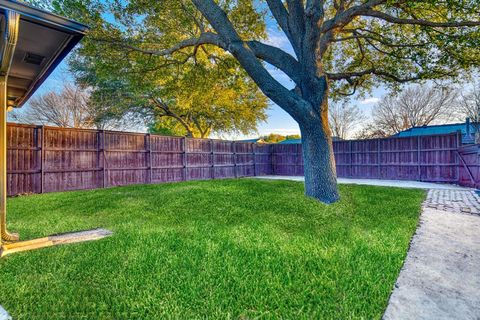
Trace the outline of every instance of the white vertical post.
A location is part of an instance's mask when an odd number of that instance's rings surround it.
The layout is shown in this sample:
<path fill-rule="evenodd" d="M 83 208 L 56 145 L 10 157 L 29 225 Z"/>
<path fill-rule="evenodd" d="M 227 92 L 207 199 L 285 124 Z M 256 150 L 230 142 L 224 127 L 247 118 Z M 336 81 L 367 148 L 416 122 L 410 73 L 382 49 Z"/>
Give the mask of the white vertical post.
<path fill-rule="evenodd" d="M 7 190 L 7 111 L 8 106 L 7 101 L 7 81 L 11 63 L 17 42 L 18 36 L 19 14 L 13 11 L 7 10 L 5 14 L 6 20 L 6 27 L 3 34 L 5 45 L 4 45 L 0 71 L 0 156 L 0 224 L 1 242 L 5 242 L 18 241 L 19 237 L 18 234 L 12 234 L 7 231 L 6 222 L 6 216 L 7 212 L 6 208 Z"/>

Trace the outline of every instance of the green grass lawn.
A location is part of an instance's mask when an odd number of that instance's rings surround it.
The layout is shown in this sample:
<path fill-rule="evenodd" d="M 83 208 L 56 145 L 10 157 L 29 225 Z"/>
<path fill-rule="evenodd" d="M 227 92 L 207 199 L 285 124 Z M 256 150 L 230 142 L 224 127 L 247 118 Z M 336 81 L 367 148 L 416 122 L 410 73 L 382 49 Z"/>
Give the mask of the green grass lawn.
<path fill-rule="evenodd" d="M 0 303 L 16 319 L 96 319 L 231 318 L 235 319 L 304 318 L 380 318 L 407 251 L 409 241 L 416 227 L 424 192 L 417 190 L 347 185 L 340 186 L 342 201 L 329 206 L 303 196 L 303 185 L 299 182 L 240 179 L 122 187 L 99 190 L 71 192 L 26 196 L 9 199 L 9 229 L 20 233 L 23 240 L 57 233 L 103 226 L 115 232 L 113 236 L 102 240 L 14 254 L 0 261 Z"/>

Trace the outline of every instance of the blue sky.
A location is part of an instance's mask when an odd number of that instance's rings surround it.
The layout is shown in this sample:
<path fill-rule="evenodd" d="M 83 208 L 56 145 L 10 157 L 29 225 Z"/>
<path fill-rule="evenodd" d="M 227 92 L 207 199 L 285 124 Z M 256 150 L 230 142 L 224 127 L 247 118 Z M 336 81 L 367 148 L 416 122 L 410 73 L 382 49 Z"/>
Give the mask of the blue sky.
<path fill-rule="evenodd" d="M 214 135 L 212 137 L 230 139 L 240 139 L 251 138 L 271 133 L 286 134 L 298 134 L 299 130 L 298 126 L 294 120 L 284 111 L 272 102 L 267 113 L 268 117 L 267 121 L 259 124 L 258 129 L 258 133 L 253 133 L 249 135 Z M 41 94 L 48 90 L 55 90 L 62 87 L 62 83 L 66 81 L 71 81 L 72 77 L 69 73 L 65 62 L 62 62 L 46 81 L 42 87 L 37 91 L 36 95 Z M 276 22 L 272 19 L 267 19 L 268 43 L 276 46 L 294 55 L 291 47 L 284 33 L 277 27 Z M 385 89 L 381 87 L 373 90 L 371 97 L 359 99 L 352 98 L 351 103 L 356 105 L 369 116 L 371 109 L 381 96 L 385 94 Z M 292 88 L 293 84 L 287 76 L 277 69 L 271 66 L 267 65 L 269 72 L 281 83 L 288 88 Z M 130 130 L 138 131 L 145 130 L 145 128 L 131 128 Z M 28 108 L 28 103 L 25 107 Z"/>

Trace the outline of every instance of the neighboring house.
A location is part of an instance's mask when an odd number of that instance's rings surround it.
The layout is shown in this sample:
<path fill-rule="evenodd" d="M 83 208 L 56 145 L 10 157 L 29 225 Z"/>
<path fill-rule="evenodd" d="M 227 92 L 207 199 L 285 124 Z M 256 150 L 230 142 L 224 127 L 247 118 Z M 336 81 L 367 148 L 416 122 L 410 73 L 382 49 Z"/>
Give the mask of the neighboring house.
<path fill-rule="evenodd" d="M 301 139 L 290 139 L 288 140 L 284 140 L 278 143 L 279 144 L 299 144 L 301 143 Z"/>
<path fill-rule="evenodd" d="M 465 123 L 460 123 L 437 125 L 431 125 L 427 126 L 415 127 L 411 128 L 393 135 L 395 137 L 402 137 L 425 136 L 434 135 L 449 134 L 454 133 L 461 132 L 462 136 L 462 143 L 467 144 L 474 143 L 475 137 L 475 130 L 476 124 L 472 124 L 468 119 Z"/>

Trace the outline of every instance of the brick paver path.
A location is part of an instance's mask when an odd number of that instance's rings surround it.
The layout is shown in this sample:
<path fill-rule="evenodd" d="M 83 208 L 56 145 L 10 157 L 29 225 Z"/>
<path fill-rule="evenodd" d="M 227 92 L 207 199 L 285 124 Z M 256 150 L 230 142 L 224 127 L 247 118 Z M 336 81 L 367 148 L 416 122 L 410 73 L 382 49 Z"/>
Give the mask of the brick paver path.
<path fill-rule="evenodd" d="M 464 213 L 475 214 L 480 215 L 480 197 L 475 191 L 465 190 L 450 190 L 436 189 L 432 189 L 428 191 L 427 199 L 424 203 L 424 207 L 429 208 L 445 211 L 453 212 L 458 213 Z"/>

